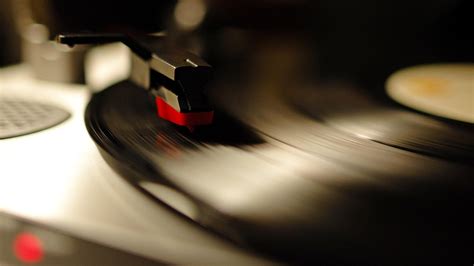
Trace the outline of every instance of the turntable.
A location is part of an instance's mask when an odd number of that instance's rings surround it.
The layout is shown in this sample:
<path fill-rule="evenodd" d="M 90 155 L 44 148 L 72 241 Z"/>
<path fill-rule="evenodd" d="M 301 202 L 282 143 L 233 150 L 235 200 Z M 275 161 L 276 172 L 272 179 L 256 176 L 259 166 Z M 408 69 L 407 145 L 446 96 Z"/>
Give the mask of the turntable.
<path fill-rule="evenodd" d="M 45 113 L 52 114 L 48 124 L 35 127 L 32 134 L 5 135 L 0 145 L 0 161 L 6 162 L 0 180 L 0 230 L 9 236 L 1 244 L 14 253 L 0 251 L 0 262 L 13 263 L 18 259 L 42 265 L 83 264 L 139 265 L 168 264 L 321 264 L 325 265 L 473 264 L 472 252 L 474 185 L 472 178 L 474 157 L 474 66 L 468 54 L 444 52 L 445 44 L 436 52 L 420 54 L 416 43 L 406 51 L 408 58 L 388 55 L 386 63 L 374 60 L 375 69 L 369 66 L 349 72 L 345 67 L 325 60 L 325 55 L 316 55 L 307 28 L 293 33 L 298 20 L 287 29 L 271 30 L 264 22 L 253 28 L 235 24 L 223 33 L 209 26 L 198 34 L 204 34 L 204 53 L 191 52 L 181 46 L 179 34 L 107 33 L 63 33 L 57 41 L 71 46 L 79 44 L 123 42 L 129 49 L 113 44 L 121 50 L 109 58 L 99 58 L 110 68 L 118 54 L 130 54 L 130 73 L 90 94 L 86 86 L 32 81 L 23 66 L 2 69 L 0 78 L 7 105 L 15 99 L 39 100 Z M 331 53 L 331 48 L 320 42 L 318 49 Z M 38 87 L 45 87 L 42 96 L 34 94 Z M 21 248 L 26 233 L 27 248 Z"/>

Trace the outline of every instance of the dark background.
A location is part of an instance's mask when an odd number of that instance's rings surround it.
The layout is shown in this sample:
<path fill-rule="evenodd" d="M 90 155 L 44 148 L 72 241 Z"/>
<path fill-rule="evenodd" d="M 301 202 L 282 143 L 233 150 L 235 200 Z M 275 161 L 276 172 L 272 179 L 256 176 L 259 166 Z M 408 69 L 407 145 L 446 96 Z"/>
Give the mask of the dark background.
<path fill-rule="evenodd" d="M 471 1 L 458 0 L 384 1 L 369 0 L 357 1 L 334 0 L 316 1 L 296 1 L 280 0 L 246 1 L 208 1 L 210 11 L 202 28 L 215 28 L 230 27 L 263 31 L 304 31 L 315 50 L 321 75 L 348 78 L 369 79 L 374 76 L 381 76 L 394 70 L 410 64 L 453 61 L 473 61 L 472 12 Z M 76 1 L 46 0 L 0 0 L 0 65 L 12 64 L 20 60 L 18 24 L 22 20 L 21 15 L 13 6 L 22 3 L 30 9 L 32 18 L 36 22 L 45 24 L 51 29 L 51 35 L 66 31 L 117 31 L 154 32 L 162 30 L 166 27 L 176 1 L 111 1 L 107 0 L 97 1 L 88 0 Z"/>

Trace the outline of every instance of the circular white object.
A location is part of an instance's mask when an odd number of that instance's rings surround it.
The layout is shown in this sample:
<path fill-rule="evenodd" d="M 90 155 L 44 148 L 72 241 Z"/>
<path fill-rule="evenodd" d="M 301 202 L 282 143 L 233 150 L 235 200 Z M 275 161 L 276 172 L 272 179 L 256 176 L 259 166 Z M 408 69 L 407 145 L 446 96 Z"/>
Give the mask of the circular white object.
<path fill-rule="evenodd" d="M 417 110 L 442 117 L 470 123 L 474 123 L 474 64 L 470 63 L 459 63 L 455 64 L 443 64 L 423 65 L 406 68 L 396 72 L 389 77 L 386 83 L 387 92 L 391 98 L 399 103 Z"/>

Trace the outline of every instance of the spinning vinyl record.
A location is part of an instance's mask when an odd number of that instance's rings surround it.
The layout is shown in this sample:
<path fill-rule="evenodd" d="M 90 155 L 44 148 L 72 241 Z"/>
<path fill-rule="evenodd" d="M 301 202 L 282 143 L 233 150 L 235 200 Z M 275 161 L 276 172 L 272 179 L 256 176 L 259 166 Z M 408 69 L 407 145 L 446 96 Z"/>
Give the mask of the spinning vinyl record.
<path fill-rule="evenodd" d="M 393 147 L 450 161 L 459 161 L 469 163 L 474 161 L 474 138 L 472 138 L 474 132 L 472 124 L 454 121 L 446 121 L 440 118 L 401 108 L 387 99 L 380 99 L 369 94 L 351 84 L 332 82 L 327 82 L 314 85 L 308 88 L 300 90 L 289 96 L 292 106 L 316 120 L 328 125 L 336 130 L 340 130 L 357 138 L 387 145 Z"/>
<path fill-rule="evenodd" d="M 214 124 L 191 131 L 157 118 L 151 95 L 129 82 L 125 81 L 110 87 L 94 96 L 87 109 L 86 124 L 91 135 L 109 164 L 138 189 L 212 231 L 241 245 L 288 262 L 319 262 L 327 264 L 382 261 L 386 264 L 447 262 L 454 259 L 472 262 L 472 220 L 469 216 L 473 201 L 472 167 L 468 162 L 472 161 L 473 141 L 468 127 L 450 124 L 404 110 L 376 104 L 355 89 L 347 86 L 331 86 L 332 90 L 308 89 L 302 96 L 295 90 L 277 90 L 278 86 L 244 86 L 238 83 L 215 84 L 209 95 L 216 108 Z"/>

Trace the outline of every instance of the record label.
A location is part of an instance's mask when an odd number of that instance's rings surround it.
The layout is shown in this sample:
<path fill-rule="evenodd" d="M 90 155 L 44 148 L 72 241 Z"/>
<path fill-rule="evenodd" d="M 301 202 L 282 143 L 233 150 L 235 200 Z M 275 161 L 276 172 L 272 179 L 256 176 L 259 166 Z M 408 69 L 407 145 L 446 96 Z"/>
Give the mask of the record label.
<path fill-rule="evenodd" d="M 398 71 L 391 75 L 387 81 L 386 86 L 387 91 L 390 97 L 401 104 L 429 114 L 464 122 L 474 123 L 474 64 L 462 63 L 457 64 L 443 64 L 423 65 L 411 67 Z"/>

